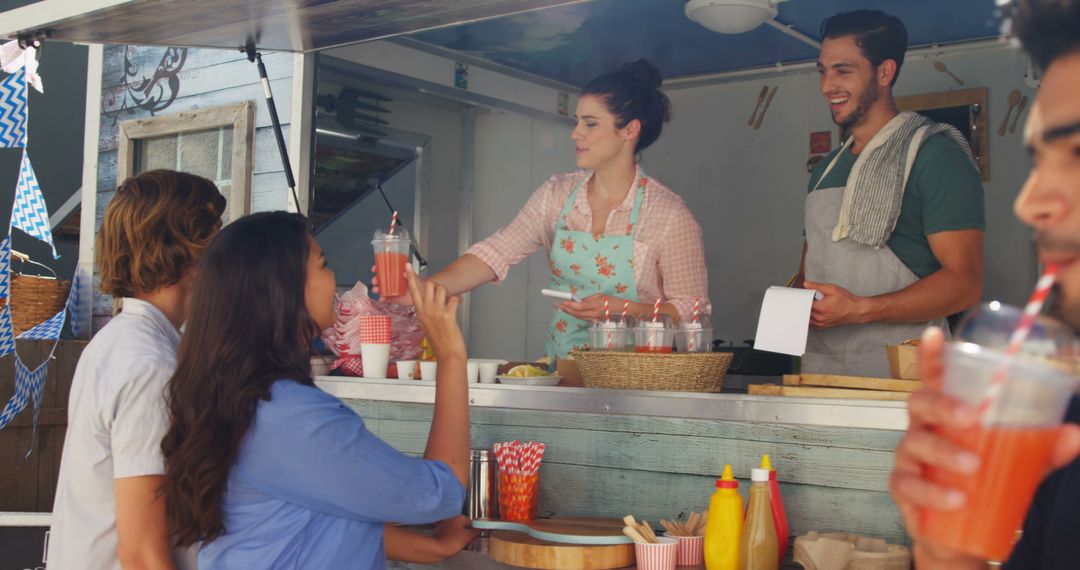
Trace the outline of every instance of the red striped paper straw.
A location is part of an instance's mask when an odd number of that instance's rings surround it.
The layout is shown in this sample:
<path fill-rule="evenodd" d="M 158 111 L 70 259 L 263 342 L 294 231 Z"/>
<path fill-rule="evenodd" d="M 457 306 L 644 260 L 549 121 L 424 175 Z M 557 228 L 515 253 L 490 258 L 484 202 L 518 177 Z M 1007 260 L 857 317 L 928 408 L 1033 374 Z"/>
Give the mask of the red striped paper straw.
<path fill-rule="evenodd" d="M 393 236 L 395 231 L 398 215 L 398 211 L 393 211 L 389 231 L 389 236 Z"/>
<path fill-rule="evenodd" d="M 630 305 L 630 301 L 628 300 L 624 300 L 624 303 L 621 315 L 622 318 L 625 325 L 625 321 Z"/>
<path fill-rule="evenodd" d="M 657 322 L 660 309 L 661 301 L 661 297 L 657 297 L 657 298 L 654 304 L 654 308 L 652 322 L 655 323 Z"/>
<path fill-rule="evenodd" d="M 700 306 L 701 304 L 700 299 L 696 299 L 693 309 L 693 313 L 692 322 L 697 323 L 699 319 Z"/>
<path fill-rule="evenodd" d="M 1010 337 L 1009 343 L 1006 349 L 1006 354 L 1013 357 L 1017 354 L 1030 333 L 1036 318 L 1040 314 L 1056 280 L 1059 267 L 1051 264 L 1046 267 L 1045 271 L 1039 280 L 1028 303 L 1025 307 L 1020 320 Z M 980 416 L 986 413 L 1000 394 L 1008 369 L 1007 362 L 994 375 L 978 408 Z"/>

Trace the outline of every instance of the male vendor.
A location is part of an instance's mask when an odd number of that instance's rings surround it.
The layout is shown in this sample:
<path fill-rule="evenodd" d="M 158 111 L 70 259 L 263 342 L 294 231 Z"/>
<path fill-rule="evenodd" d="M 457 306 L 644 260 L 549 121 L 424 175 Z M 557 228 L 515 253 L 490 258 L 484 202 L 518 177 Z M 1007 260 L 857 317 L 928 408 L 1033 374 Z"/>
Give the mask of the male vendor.
<path fill-rule="evenodd" d="M 834 15 L 822 24 L 823 43 L 818 59 L 821 90 L 835 123 L 850 132 L 850 138 L 813 170 L 805 203 L 805 242 L 800 274 L 805 288 L 817 290 L 824 296 L 813 303 L 807 347 L 803 362 L 803 372 L 878 377 L 889 377 L 885 346 L 917 337 L 928 324 L 944 325 L 944 318 L 974 305 L 981 297 L 983 274 L 984 197 L 981 180 L 966 140 L 953 126 L 931 122 L 919 114 L 898 112 L 892 93 L 906 53 L 908 32 L 899 19 L 879 11 L 861 10 Z"/>

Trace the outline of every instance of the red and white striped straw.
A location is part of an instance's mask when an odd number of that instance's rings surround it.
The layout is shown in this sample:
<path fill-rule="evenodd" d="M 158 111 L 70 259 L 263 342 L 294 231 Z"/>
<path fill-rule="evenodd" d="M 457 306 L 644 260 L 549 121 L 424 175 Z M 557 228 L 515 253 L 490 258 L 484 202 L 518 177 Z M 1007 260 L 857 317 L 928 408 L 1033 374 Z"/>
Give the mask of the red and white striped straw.
<path fill-rule="evenodd" d="M 1017 354 L 1030 333 L 1036 318 L 1040 314 L 1056 280 L 1059 268 L 1055 265 L 1047 265 L 1045 271 L 1039 280 L 1028 303 L 1025 307 L 1020 320 L 1010 337 L 1009 343 L 1006 349 L 1006 355 L 1013 356 Z M 994 375 L 978 408 L 980 416 L 986 413 L 1000 394 L 1008 369 L 1008 364 L 1004 364 Z"/>
<path fill-rule="evenodd" d="M 630 305 L 630 301 L 628 300 L 624 300 L 624 303 L 621 315 L 624 323 L 625 325 L 625 321 Z"/>
<path fill-rule="evenodd" d="M 398 216 L 398 212 L 395 210 L 392 214 L 389 231 L 389 236 L 393 236 L 395 231 Z"/>
<path fill-rule="evenodd" d="M 659 296 L 654 303 L 654 308 L 652 322 L 655 323 L 657 322 L 660 309 L 661 299 Z"/>
<path fill-rule="evenodd" d="M 609 302 L 609 300 L 605 295 L 603 308 L 605 319 L 606 321 L 610 321 Z"/>
<path fill-rule="evenodd" d="M 693 309 L 693 313 L 692 322 L 696 324 L 699 320 L 700 307 L 701 303 L 699 298 L 695 302 Z"/>

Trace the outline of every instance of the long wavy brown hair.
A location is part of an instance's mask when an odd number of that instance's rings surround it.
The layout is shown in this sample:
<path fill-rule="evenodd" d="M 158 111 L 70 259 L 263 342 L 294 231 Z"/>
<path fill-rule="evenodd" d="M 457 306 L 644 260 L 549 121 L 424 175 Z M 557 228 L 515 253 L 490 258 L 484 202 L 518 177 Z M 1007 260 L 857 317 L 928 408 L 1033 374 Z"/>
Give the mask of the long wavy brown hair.
<path fill-rule="evenodd" d="M 229 474 L 256 413 L 259 400 L 269 400 L 272 386 L 278 379 L 290 379 L 312 386 L 309 346 L 320 330 L 305 308 L 306 270 L 311 239 L 304 216 L 282 212 L 254 214 L 226 226 L 206 250 L 199 264 L 186 329 L 179 348 L 177 369 L 167 388 L 166 398 L 171 425 L 162 443 L 167 478 L 163 487 L 169 528 L 178 547 L 212 540 L 225 532 L 222 507 Z"/>

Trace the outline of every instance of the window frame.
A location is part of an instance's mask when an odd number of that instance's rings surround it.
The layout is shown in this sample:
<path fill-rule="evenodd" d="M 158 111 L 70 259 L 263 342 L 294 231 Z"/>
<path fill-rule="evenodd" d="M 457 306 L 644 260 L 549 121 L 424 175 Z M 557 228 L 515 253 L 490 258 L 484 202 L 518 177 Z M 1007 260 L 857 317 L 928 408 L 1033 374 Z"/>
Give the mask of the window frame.
<path fill-rule="evenodd" d="M 119 127 L 118 155 L 117 168 L 119 181 L 125 180 L 135 174 L 136 145 L 142 140 L 232 126 L 232 146 L 230 188 L 227 204 L 226 224 L 251 212 L 251 192 L 254 167 L 255 104 L 252 100 L 237 103 L 214 107 L 197 109 L 164 115 L 121 121 Z"/>

